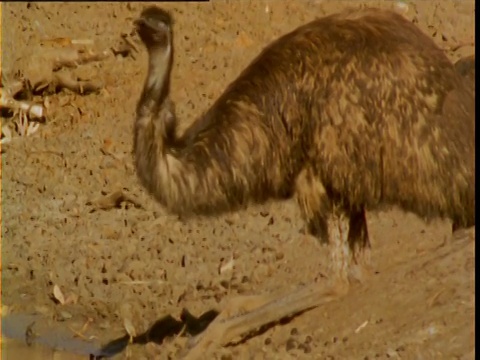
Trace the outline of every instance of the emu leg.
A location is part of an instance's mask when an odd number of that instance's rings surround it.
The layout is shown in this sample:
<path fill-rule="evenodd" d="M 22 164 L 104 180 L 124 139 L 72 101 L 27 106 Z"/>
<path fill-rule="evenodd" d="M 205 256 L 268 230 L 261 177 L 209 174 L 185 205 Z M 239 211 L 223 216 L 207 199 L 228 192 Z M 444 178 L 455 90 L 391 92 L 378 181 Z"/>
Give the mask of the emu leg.
<path fill-rule="evenodd" d="M 368 231 L 365 211 L 363 208 L 358 210 L 354 210 L 350 212 L 350 224 L 348 238 L 348 242 L 352 256 L 349 268 L 349 278 L 358 280 L 362 282 L 364 281 L 370 271 L 370 237 Z"/>
<path fill-rule="evenodd" d="M 326 287 L 319 283 L 314 283 L 282 296 L 267 295 L 233 299 L 203 333 L 198 335 L 190 340 L 183 359 L 208 358 L 209 352 L 220 346 L 225 345 L 237 338 L 255 331 L 264 326 L 332 301 L 348 293 L 347 269 L 351 257 L 348 242 L 349 219 L 344 216 L 337 216 L 329 221 L 328 226 L 330 243 L 333 247 L 331 252 L 332 260 L 336 273 L 330 284 Z"/>
<path fill-rule="evenodd" d="M 370 245 L 366 219 L 365 210 L 361 208 L 351 209 L 345 214 L 350 218 L 348 234 L 348 245 L 350 249 L 346 248 L 347 243 L 333 245 L 333 252 L 338 252 L 335 259 L 332 258 L 332 272 L 338 277 L 348 278 L 362 281 L 367 277 L 370 260 Z M 326 215 L 333 211 L 343 210 L 332 204 L 324 187 L 319 177 L 315 172 L 314 167 L 306 167 L 299 175 L 296 182 L 296 197 L 303 217 L 307 225 L 308 232 L 317 238 L 321 243 L 328 243 L 332 241 L 328 233 L 329 229 Z"/>
<path fill-rule="evenodd" d="M 326 191 L 322 183 L 311 167 L 307 167 L 301 171 L 297 179 L 295 188 L 296 198 L 298 204 L 303 218 L 307 225 L 308 232 L 312 235 L 318 238 L 321 243 L 329 243 L 328 226 L 326 215 L 330 213 L 331 209 L 331 205 Z"/>

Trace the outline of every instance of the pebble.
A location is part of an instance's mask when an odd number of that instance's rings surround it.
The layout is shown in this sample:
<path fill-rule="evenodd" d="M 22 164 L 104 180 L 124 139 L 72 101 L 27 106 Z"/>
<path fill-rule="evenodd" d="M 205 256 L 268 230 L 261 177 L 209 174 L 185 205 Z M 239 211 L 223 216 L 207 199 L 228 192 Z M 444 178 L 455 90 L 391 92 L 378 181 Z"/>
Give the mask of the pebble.
<path fill-rule="evenodd" d="M 300 350 L 304 350 L 302 351 L 306 354 L 311 352 L 312 350 L 309 344 L 302 343 L 304 344 L 299 344 L 297 348 Z"/>
<path fill-rule="evenodd" d="M 63 320 L 67 320 L 72 318 L 73 317 L 72 314 L 67 311 L 63 311 L 65 310 L 61 311 L 60 310 L 60 315 Z"/>
<path fill-rule="evenodd" d="M 289 338 L 286 343 L 286 351 L 289 351 L 295 349 L 297 346 L 297 341 L 295 339 L 291 338 Z"/>

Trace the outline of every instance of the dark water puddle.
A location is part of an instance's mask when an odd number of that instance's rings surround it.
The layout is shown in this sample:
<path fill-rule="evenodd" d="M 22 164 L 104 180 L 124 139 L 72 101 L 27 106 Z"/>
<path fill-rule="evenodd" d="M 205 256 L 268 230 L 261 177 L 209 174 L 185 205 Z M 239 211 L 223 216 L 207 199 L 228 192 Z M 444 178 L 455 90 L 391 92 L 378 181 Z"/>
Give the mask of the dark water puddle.
<path fill-rule="evenodd" d="M 46 319 L 39 315 L 17 314 L 10 314 L 2 318 L 2 336 L 8 339 L 17 340 L 16 345 L 24 343 L 24 349 L 40 345 L 47 348 L 66 352 L 95 359 L 109 358 L 124 351 L 129 344 L 143 345 L 151 342 L 162 344 L 166 338 L 178 335 L 184 330 L 183 334 L 190 336 L 196 335 L 203 331 L 219 313 L 213 310 L 206 312 L 197 318 L 184 309 L 180 321 L 168 315 L 158 320 L 145 332 L 131 339 L 128 334 L 115 339 L 101 346 L 98 341 L 87 341 L 83 339 L 74 337 L 72 332 L 64 324 L 58 323 L 53 326 Z"/>
<path fill-rule="evenodd" d="M 73 337 L 72 332 L 65 327 L 60 325 L 54 327 L 46 325 L 47 321 L 39 315 L 17 314 L 10 314 L 2 318 L 2 337 L 18 341 L 15 346 L 19 346 L 20 343 L 25 344 L 25 347 L 31 347 L 39 345 L 52 349 L 85 356 L 100 355 L 100 345 L 94 341 L 90 342 L 82 339 Z"/>

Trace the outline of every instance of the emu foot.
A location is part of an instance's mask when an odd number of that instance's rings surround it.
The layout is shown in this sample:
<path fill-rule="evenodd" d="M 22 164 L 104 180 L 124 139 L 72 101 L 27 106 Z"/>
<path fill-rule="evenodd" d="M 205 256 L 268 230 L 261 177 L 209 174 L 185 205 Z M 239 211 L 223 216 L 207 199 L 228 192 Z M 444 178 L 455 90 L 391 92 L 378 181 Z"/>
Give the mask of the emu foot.
<path fill-rule="evenodd" d="M 348 273 L 348 281 L 351 283 L 365 283 L 373 272 L 371 261 L 371 251 L 370 246 L 364 247 L 355 246 L 351 251 L 352 255 L 349 262 Z"/>

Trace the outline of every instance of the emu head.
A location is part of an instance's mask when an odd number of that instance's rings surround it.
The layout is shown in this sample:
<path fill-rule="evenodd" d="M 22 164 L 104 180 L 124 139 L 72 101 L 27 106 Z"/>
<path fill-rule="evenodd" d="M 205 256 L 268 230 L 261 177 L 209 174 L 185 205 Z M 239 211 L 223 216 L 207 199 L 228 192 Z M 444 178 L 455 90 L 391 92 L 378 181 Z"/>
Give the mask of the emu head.
<path fill-rule="evenodd" d="M 148 50 L 148 51 L 164 49 L 171 46 L 172 39 L 172 25 L 173 21 L 170 14 L 163 10 L 152 6 L 145 9 L 141 14 L 139 19 L 134 21 L 138 34 Z"/>

